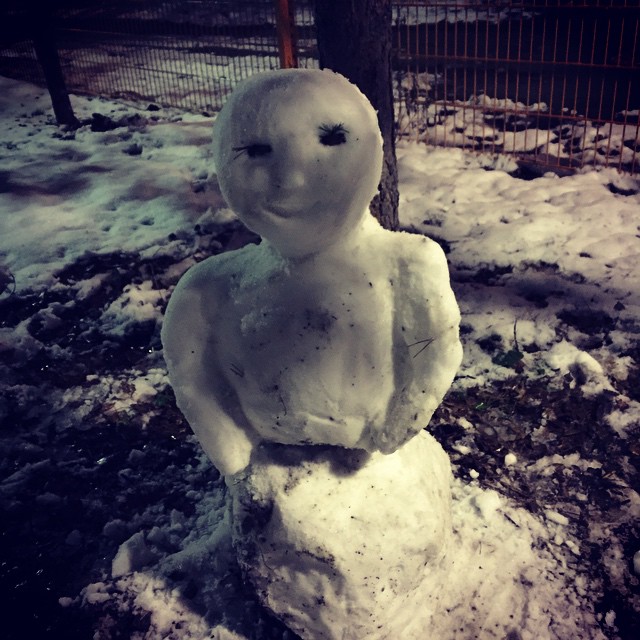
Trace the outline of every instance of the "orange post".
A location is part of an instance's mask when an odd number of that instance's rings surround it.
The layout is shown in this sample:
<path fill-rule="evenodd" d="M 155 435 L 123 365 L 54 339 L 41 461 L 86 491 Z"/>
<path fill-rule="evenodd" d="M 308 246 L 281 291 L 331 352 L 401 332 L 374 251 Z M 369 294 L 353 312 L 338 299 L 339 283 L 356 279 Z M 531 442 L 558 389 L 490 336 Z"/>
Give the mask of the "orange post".
<path fill-rule="evenodd" d="M 298 66 L 297 54 L 295 36 L 295 25 L 293 9 L 293 0 L 275 0 L 276 10 L 276 21 L 280 64 L 281 68 L 294 68 Z"/>

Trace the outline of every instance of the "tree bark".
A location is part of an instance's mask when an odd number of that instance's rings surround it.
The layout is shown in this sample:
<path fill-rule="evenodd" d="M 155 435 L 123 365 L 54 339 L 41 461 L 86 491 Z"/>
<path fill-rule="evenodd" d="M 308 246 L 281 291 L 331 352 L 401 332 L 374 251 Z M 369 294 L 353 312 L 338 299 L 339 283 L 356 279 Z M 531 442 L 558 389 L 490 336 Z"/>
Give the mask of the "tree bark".
<path fill-rule="evenodd" d="M 51 99 L 54 112 L 58 124 L 77 128 L 80 124 L 73 111 L 64 79 L 54 36 L 53 13 L 47 1 L 36 0 L 30 3 L 30 16 L 34 46 L 37 59 L 42 69 Z"/>
<path fill-rule="evenodd" d="M 378 119 L 384 142 L 384 163 L 379 193 L 371 204 L 371 212 L 388 229 L 398 229 L 398 183 L 395 147 L 395 123 L 391 69 L 391 27 L 392 21 L 391 0 L 316 0 L 315 9 L 320 66 L 339 72 L 357 85 L 368 98 L 378 113 Z"/>

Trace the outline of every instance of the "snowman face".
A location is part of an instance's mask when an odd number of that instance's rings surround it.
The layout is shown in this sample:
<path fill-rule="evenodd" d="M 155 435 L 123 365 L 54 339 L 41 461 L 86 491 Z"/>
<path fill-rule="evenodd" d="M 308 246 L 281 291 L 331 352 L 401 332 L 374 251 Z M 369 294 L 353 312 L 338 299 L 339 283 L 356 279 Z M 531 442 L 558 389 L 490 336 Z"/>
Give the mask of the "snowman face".
<path fill-rule="evenodd" d="M 214 150 L 219 183 L 226 200 L 246 225 L 267 239 L 284 255 L 304 255 L 317 252 L 331 245 L 355 227 L 366 213 L 368 204 L 377 191 L 382 165 L 382 143 L 374 110 L 357 88 L 340 75 L 326 71 L 304 70 L 288 70 L 261 74 L 251 78 L 235 92 L 216 120 Z"/>

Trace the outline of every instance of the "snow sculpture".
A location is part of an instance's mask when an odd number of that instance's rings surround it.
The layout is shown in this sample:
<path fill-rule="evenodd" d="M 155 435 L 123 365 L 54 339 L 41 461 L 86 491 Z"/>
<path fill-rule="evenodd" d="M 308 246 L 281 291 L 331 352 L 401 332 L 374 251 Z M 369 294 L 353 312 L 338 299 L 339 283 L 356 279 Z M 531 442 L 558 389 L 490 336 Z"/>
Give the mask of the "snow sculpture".
<path fill-rule="evenodd" d="M 263 243 L 209 258 L 189 271 L 178 285 L 167 308 L 162 337 L 166 359 L 177 402 L 215 466 L 225 475 L 233 501 L 234 537 L 240 561 L 263 602 L 304 638 L 419 638 L 425 620 L 425 572 L 443 555 L 449 534 L 449 462 L 439 445 L 423 430 L 448 389 L 460 362 L 459 311 L 449 284 L 446 260 L 438 245 L 425 237 L 387 231 L 368 213 L 368 204 L 377 191 L 382 165 L 382 141 L 375 112 L 358 88 L 331 71 L 283 70 L 256 75 L 238 87 L 216 119 L 214 130 L 214 158 L 222 194 L 244 223 L 263 237 Z"/>

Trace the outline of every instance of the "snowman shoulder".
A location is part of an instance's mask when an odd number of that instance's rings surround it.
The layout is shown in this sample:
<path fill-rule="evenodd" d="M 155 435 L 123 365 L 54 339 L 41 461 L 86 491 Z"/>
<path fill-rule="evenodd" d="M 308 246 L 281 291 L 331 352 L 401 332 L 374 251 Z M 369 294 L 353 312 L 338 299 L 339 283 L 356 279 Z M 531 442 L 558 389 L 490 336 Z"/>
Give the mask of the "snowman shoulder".
<path fill-rule="evenodd" d="M 405 284 L 434 283 L 442 283 L 449 284 L 449 271 L 446 256 L 441 246 L 433 240 L 425 236 L 407 232 L 391 232 L 391 240 L 390 244 L 396 257 L 400 280 Z"/>
<path fill-rule="evenodd" d="M 209 257 L 190 268 L 182 277 L 171 294 L 163 322 L 163 332 L 165 336 L 175 331 L 176 326 L 190 326 L 195 333 L 196 328 L 212 322 L 228 300 L 231 283 L 234 278 L 242 277 L 243 261 L 240 255 L 245 250 L 240 250 Z"/>
<path fill-rule="evenodd" d="M 248 245 L 247 247 L 209 257 L 190 268 L 179 281 L 172 295 L 172 299 L 188 293 L 190 295 L 198 294 L 204 297 L 226 296 L 235 281 L 244 278 L 251 260 L 251 254 L 258 248 L 254 245 Z"/>
<path fill-rule="evenodd" d="M 397 322 L 406 328 L 412 327 L 417 328 L 427 326 L 431 336 L 458 325 L 460 313 L 451 285 L 447 260 L 444 251 L 437 242 L 424 236 L 404 232 L 394 234 L 395 252 L 396 253 L 394 295 Z"/>

